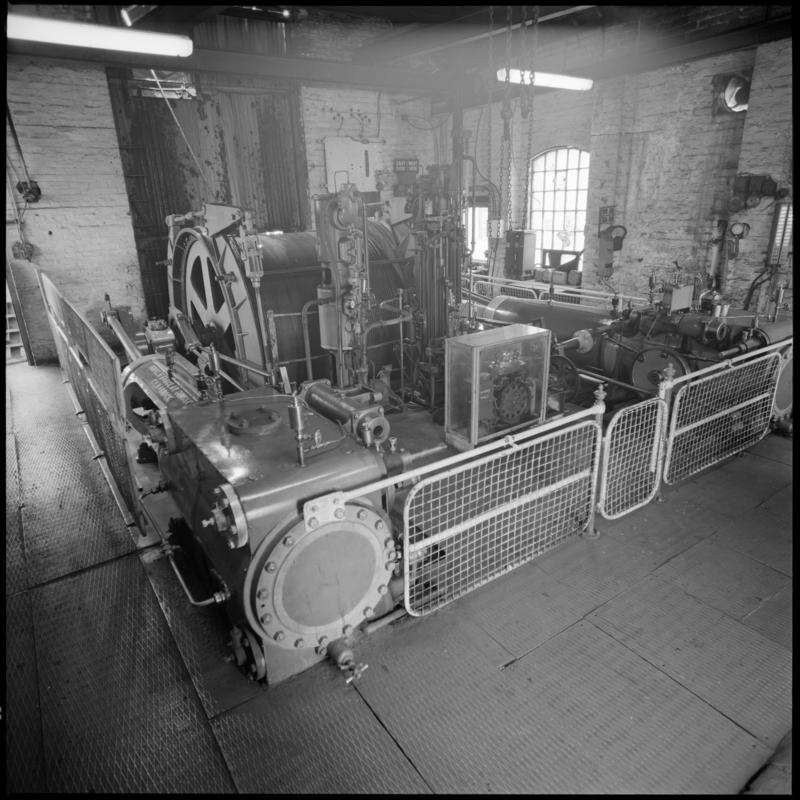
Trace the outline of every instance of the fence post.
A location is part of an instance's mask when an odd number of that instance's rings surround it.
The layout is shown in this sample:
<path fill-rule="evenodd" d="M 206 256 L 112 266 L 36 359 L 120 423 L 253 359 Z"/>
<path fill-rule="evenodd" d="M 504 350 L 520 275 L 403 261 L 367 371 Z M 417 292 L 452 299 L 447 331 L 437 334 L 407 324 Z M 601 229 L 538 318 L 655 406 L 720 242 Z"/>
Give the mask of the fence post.
<path fill-rule="evenodd" d="M 603 448 L 602 425 L 606 407 L 604 401 L 607 394 L 604 388 L 604 384 L 600 383 L 595 390 L 593 394 L 595 399 L 592 408 L 594 412 L 596 423 L 600 432 L 600 444 L 601 452 L 597 454 L 595 461 L 598 468 L 594 476 L 594 484 L 593 488 L 597 490 L 597 483 L 599 479 L 599 466 L 603 459 L 602 446 Z M 598 538 L 600 534 L 595 525 L 598 504 L 599 500 L 597 492 L 595 490 L 595 502 L 590 505 L 589 518 L 583 536 L 591 539 Z"/>
<path fill-rule="evenodd" d="M 658 457 L 662 461 L 661 479 L 663 482 L 664 474 L 664 463 L 666 456 L 668 432 L 670 427 L 671 413 L 670 403 L 672 398 L 672 393 L 674 386 L 675 368 L 670 361 L 663 371 L 658 387 L 658 397 L 664 404 L 664 410 L 663 421 L 659 435 Z M 663 502 L 662 494 L 660 484 L 655 498 L 658 503 Z"/>

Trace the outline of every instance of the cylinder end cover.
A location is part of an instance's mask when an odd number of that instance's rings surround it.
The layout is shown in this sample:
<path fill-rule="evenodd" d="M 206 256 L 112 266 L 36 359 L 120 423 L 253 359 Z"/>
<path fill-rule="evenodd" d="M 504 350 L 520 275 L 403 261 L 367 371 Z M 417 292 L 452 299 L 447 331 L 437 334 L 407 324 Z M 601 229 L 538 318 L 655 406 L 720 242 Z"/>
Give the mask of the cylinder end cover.
<path fill-rule="evenodd" d="M 287 649 L 315 645 L 324 640 L 332 641 L 342 636 L 346 628 L 354 628 L 371 615 L 371 610 L 378 606 L 393 573 L 395 552 L 390 533 L 391 529 L 388 519 L 370 504 L 345 503 L 338 518 L 318 524 L 313 520 L 298 519 L 266 539 L 251 563 L 245 586 L 249 596 L 245 605 L 248 621 L 265 641 Z"/>

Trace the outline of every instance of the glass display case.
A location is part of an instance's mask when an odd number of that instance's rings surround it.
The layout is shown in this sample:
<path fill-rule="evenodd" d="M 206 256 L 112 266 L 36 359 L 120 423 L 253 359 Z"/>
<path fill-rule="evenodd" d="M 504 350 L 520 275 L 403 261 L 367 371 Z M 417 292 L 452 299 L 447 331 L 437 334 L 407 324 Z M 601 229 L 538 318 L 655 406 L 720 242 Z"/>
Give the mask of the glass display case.
<path fill-rule="evenodd" d="M 461 450 L 469 449 L 507 432 L 544 422 L 546 411 L 550 348 L 550 330 L 525 324 L 515 324 L 451 338 L 445 341 L 445 438 L 447 443 Z"/>

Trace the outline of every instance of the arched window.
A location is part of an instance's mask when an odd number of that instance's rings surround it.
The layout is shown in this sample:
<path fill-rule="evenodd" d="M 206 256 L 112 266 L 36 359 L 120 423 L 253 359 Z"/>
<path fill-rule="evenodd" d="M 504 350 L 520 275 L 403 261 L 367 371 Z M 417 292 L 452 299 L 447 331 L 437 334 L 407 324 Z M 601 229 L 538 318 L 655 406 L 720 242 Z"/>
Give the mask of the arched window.
<path fill-rule="evenodd" d="M 530 159 L 529 210 L 528 229 L 535 231 L 535 264 L 542 267 L 555 266 L 577 259 L 578 268 L 582 270 L 590 153 L 574 147 L 553 148 Z"/>

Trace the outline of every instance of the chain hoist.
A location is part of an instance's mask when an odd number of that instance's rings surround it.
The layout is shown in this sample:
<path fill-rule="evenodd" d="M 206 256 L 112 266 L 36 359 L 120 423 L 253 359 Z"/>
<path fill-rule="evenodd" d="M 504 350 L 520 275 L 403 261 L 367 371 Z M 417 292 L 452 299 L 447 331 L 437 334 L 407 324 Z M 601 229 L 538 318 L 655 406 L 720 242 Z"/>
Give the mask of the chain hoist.
<path fill-rule="evenodd" d="M 488 49 L 489 68 L 487 82 L 487 103 L 486 114 L 488 123 L 487 128 L 487 182 L 491 188 L 492 168 L 492 98 L 495 76 L 494 70 L 493 41 L 494 7 L 489 5 L 489 26 Z M 487 233 L 490 242 L 493 237 L 493 231 L 492 220 L 499 215 L 499 208 L 494 210 L 492 200 L 494 195 L 490 193 L 489 210 L 487 224 L 488 228 Z"/>
<path fill-rule="evenodd" d="M 529 52 L 524 49 L 523 68 L 527 67 L 528 75 L 528 90 L 523 102 L 523 116 L 527 116 L 527 134 L 525 168 L 526 182 L 524 194 L 524 207 L 522 223 L 522 228 L 530 228 L 531 223 L 530 216 L 532 210 L 530 206 L 531 196 L 531 177 L 530 172 L 533 132 L 534 84 L 534 62 L 538 41 L 539 13 L 539 6 L 534 6 L 533 10 L 532 25 L 533 29 L 532 36 L 532 44 Z M 523 24 L 523 32 L 526 28 L 527 16 Z M 527 37 L 524 38 L 525 44 L 527 44 Z"/>
<path fill-rule="evenodd" d="M 506 63 L 504 96 L 501 114 L 503 121 L 503 137 L 501 149 L 501 168 L 503 172 L 502 178 L 505 185 L 506 217 L 506 231 L 511 230 L 512 226 L 511 170 L 511 149 L 512 145 L 511 126 L 513 119 L 513 107 L 511 102 L 510 89 L 511 52 L 512 16 L 512 6 L 506 6 Z"/>

